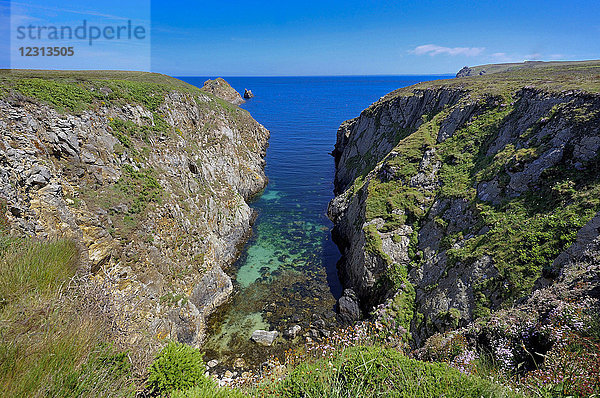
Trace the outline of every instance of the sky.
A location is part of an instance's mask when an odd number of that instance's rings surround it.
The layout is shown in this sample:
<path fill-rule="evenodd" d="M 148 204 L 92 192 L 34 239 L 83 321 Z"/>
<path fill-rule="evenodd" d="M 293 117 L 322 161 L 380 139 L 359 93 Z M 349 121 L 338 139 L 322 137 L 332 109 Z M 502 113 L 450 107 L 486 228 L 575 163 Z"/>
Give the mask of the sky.
<path fill-rule="evenodd" d="M 0 68 L 17 64 L 24 59 L 16 54 L 15 39 L 10 48 L 6 36 L 14 36 L 15 22 L 78 23 L 84 17 L 103 25 L 133 19 L 148 28 L 147 40 L 136 42 L 99 40 L 93 44 L 77 43 L 78 69 L 140 69 L 180 76 L 237 76 L 413 74 L 435 74 L 456 73 L 462 66 L 528 60 L 579 60 L 600 58 L 600 2 L 586 0 L 571 2 L 547 0 L 463 1 L 301 1 L 202 1 L 180 0 L 161 1 L 21 0 L 13 2 L 12 13 L 8 0 L 0 0 L 0 22 L 8 16 L 13 25 L 7 35 L 6 23 L 0 24 Z M 43 66 L 51 60 L 37 60 Z M 113 19 L 100 21 L 101 15 Z"/>

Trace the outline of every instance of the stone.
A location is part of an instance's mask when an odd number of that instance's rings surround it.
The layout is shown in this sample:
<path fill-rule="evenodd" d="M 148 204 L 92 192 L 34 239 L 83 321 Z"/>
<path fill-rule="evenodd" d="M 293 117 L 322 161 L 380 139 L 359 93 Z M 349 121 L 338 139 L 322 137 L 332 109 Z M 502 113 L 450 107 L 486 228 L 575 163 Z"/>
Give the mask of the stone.
<path fill-rule="evenodd" d="M 294 339 L 302 329 L 301 326 L 297 325 L 295 325 L 290 328 L 284 333 L 284 336 L 290 339 Z"/>
<path fill-rule="evenodd" d="M 464 67 L 460 69 L 458 73 L 456 75 L 457 78 L 470 76 L 472 73 L 472 69 L 467 66 L 464 66 Z"/>
<path fill-rule="evenodd" d="M 245 89 L 244 96 L 244 98 L 249 99 L 254 97 L 254 95 L 251 90 L 247 89 Z"/>
<path fill-rule="evenodd" d="M 343 295 L 338 301 L 338 308 L 340 315 L 344 321 L 349 322 L 353 322 L 359 320 L 361 317 L 361 313 L 356 294 L 353 289 L 345 289 Z"/>
<path fill-rule="evenodd" d="M 230 86 L 228 82 L 221 78 L 217 78 L 213 80 L 206 80 L 203 85 L 202 90 L 206 91 L 218 97 L 235 105 L 239 105 L 245 102 L 237 91 Z"/>
<path fill-rule="evenodd" d="M 267 346 L 271 346 L 274 342 L 279 333 L 276 331 L 256 330 L 252 333 L 251 340 L 260 345 Z"/>
<path fill-rule="evenodd" d="M 242 368 L 246 367 L 246 363 L 244 359 L 242 358 L 236 358 L 233 364 L 233 367 L 236 368 Z"/>
<path fill-rule="evenodd" d="M 51 177 L 49 170 L 45 167 L 37 164 L 32 167 L 27 183 L 29 185 L 33 185 L 39 187 L 43 187 L 49 184 Z"/>
<path fill-rule="evenodd" d="M 210 368 L 212 368 L 218 365 L 218 360 L 214 359 L 209 361 L 208 360 L 207 366 Z"/>

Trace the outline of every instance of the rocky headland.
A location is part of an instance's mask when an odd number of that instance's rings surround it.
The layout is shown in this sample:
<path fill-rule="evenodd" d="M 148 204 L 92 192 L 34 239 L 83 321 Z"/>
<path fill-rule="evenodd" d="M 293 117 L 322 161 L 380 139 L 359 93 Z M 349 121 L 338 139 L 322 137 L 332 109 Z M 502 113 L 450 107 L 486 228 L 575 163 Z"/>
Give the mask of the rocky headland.
<path fill-rule="evenodd" d="M 234 89 L 229 85 L 229 83 L 222 78 L 217 78 L 213 80 L 209 80 L 205 81 L 202 90 L 211 93 L 217 97 L 229 102 L 235 105 L 239 105 L 245 102 L 241 95 Z"/>

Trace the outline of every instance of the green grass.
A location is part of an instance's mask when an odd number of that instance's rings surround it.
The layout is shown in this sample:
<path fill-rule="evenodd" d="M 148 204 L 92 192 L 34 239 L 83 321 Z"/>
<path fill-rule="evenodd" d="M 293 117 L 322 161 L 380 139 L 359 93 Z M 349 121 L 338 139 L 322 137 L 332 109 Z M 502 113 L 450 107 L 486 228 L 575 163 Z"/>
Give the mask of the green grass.
<path fill-rule="evenodd" d="M 180 391 L 175 391 L 171 394 L 171 398 L 242 398 L 251 397 L 239 389 L 222 387 L 217 386 L 216 382 L 211 382 L 210 385 L 193 387 L 189 389 Z"/>
<path fill-rule="evenodd" d="M 202 91 L 198 88 L 179 80 L 165 75 L 143 72 L 111 71 L 65 71 L 21 70 L 0 70 L 0 97 L 4 97 L 16 92 L 50 105 L 60 112 L 79 113 L 85 110 L 108 104 L 121 105 L 128 103 L 140 104 L 149 110 L 155 112 L 163 104 L 165 95 L 169 92 L 174 91 L 196 95 L 202 93 L 211 98 L 217 98 Z"/>
<path fill-rule="evenodd" d="M 0 387 L 3 396 L 16 397 L 51 396 L 55 397 L 90 396 L 133 396 L 134 391 L 129 370 L 129 363 L 123 354 L 104 344 L 104 324 L 93 315 L 81 310 L 81 292 L 68 283 L 75 273 L 78 263 L 78 253 L 73 243 L 63 240 L 47 242 L 9 236 L 5 231 L 0 233 L 0 292 L 2 303 L 0 307 Z"/>
<path fill-rule="evenodd" d="M 0 305 L 9 305 L 30 294 L 34 294 L 45 297 L 54 292 L 74 274 L 78 258 L 78 252 L 74 244 L 70 241 L 60 240 L 49 242 L 43 242 L 13 237 L 6 235 L 0 235 Z"/>
<path fill-rule="evenodd" d="M 333 358 L 302 364 L 291 371 L 285 379 L 272 385 L 259 387 L 258 392 L 268 391 L 260 396 L 299 397 L 397 397 L 415 398 L 422 397 L 477 397 L 514 397 L 521 396 L 491 382 L 474 376 L 467 376 L 444 364 L 423 362 L 411 359 L 396 350 L 376 346 L 364 347 L 359 346 L 344 350 Z"/>
<path fill-rule="evenodd" d="M 443 87 L 461 89 L 474 94 L 479 98 L 494 97 L 511 98 L 516 91 L 526 86 L 533 86 L 541 90 L 557 93 L 567 90 L 581 90 L 593 93 L 600 93 L 600 61 L 595 60 L 572 63 L 564 63 L 558 62 L 538 66 L 534 68 L 524 68 L 512 70 L 506 70 L 496 73 L 481 76 L 447 79 L 426 82 L 393 91 L 369 107 L 369 109 L 375 108 L 381 103 L 397 97 L 414 95 L 415 90 L 433 89 Z"/>

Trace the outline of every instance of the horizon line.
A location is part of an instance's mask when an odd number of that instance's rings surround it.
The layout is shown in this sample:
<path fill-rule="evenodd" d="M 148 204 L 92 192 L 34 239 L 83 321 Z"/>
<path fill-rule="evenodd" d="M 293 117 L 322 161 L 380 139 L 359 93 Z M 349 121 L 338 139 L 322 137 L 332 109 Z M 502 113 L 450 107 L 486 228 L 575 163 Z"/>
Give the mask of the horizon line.
<path fill-rule="evenodd" d="M 424 74 L 342 74 L 320 75 L 222 75 L 208 74 L 188 75 L 166 74 L 176 78 L 183 77 L 210 77 L 212 76 L 225 78 L 250 77 L 366 77 L 371 76 L 392 77 L 415 76 L 450 76 L 455 77 L 457 73 L 428 73 Z M 156 73 L 167 74 L 161 72 L 152 72 Z"/>

